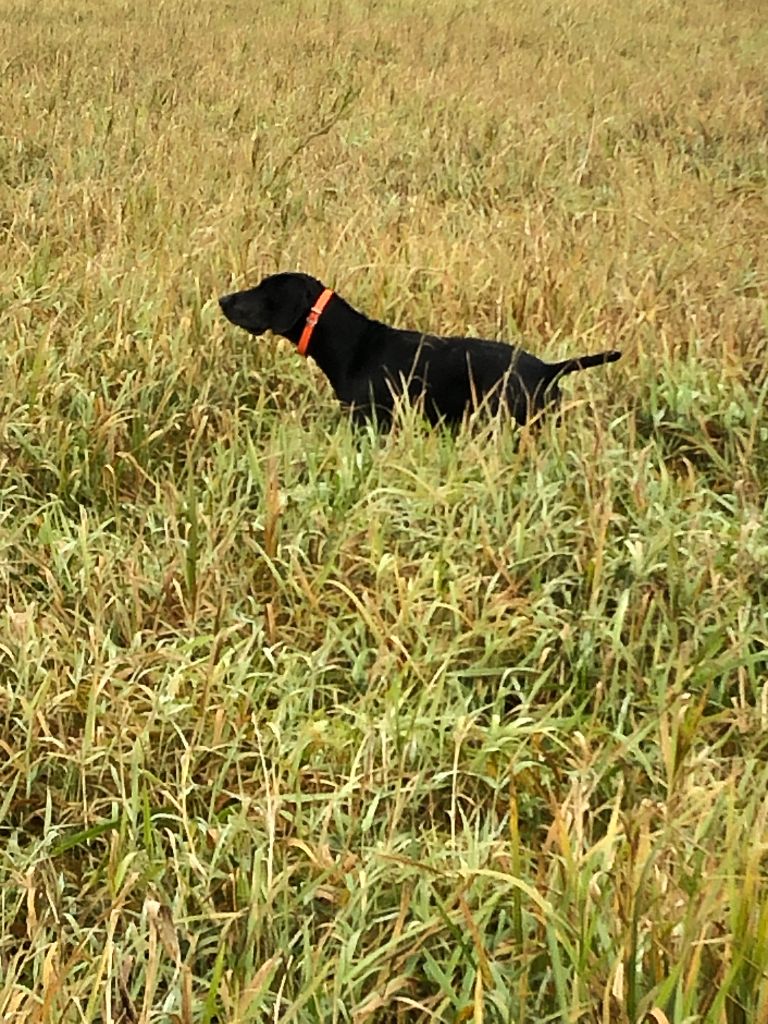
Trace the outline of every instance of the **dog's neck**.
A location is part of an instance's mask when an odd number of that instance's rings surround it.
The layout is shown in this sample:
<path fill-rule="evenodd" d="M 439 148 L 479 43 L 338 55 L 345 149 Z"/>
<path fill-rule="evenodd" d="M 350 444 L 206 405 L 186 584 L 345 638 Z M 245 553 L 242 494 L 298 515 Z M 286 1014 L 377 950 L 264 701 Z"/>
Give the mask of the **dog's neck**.
<path fill-rule="evenodd" d="M 335 292 L 315 324 L 305 356 L 312 358 L 327 377 L 337 393 L 344 382 L 350 367 L 361 358 L 358 344 L 362 344 L 366 330 L 373 322 L 352 307 Z M 299 342 L 306 323 L 306 316 L 302 318 L 282 335 L 295 344 Z M 340 313 L 343 317 L 345 342 L 343 347 L 338 344 L 339 329 L 337 325 Z"/>
<path fill-rule="evenodd" d="M 324 288 L 307 315 L 303 329 L 297 346 L 297 350 L 300 355 L 306 356 L 312 337 L 315 327 L 325 308 L 328 303 L 334 296 L 334 291 L 329 288 Z"/>

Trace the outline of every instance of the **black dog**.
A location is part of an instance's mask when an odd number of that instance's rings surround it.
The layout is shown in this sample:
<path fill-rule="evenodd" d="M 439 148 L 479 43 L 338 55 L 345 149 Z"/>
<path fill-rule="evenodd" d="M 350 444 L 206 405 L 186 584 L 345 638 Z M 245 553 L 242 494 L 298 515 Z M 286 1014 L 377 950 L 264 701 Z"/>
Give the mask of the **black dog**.
<path fill-rule="evenodd" d="M 491 413 L 505 406 L 520 424 L 560 398 L 558 380 L 568 373 L 618 360 L 622 354 L 616 350 L 548 364 L 517 347 L 494 341 L 470 338 L 445 338 L 394 328 L 368 318 L 314 278 L 300 273 L 280 273 L 265 278 L 257 287 L 221 297 L 219 301 L 223 313 L 233 323 L 258 336 L 269 330 L 294 342 L 301 353 L 311 355 L 328 378 L 338 399 L 352 410 L 357 421 L 373 416 L 380 422 L 390 422 L 396 397 L 406 392 L 412 401 L 424 400 L 423 411 L 430 423 L 459 423 L 466 412 L 485 404 Z"/>

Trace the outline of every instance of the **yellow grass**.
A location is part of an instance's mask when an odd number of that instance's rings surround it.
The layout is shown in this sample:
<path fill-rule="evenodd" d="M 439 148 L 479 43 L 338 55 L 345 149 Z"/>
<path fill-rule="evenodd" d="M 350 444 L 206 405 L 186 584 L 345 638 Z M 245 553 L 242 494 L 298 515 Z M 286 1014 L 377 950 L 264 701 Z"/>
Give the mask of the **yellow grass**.
<path fill-rule="evenodd" d="M 573 1024 L 765 1024 L 768 1020 L 768 506 L 768 22 L 762 1 L 361 2 L 4 2 L 0 8 L 0 327 L 0 1021 L 40 1024 L 274 1022 Z M 388 437 L 353 432 L 321 375 L 276 338 L 250 339 L 223 321 L 215 296 L 279 268 L 310 271 L 371 316 L 403 326 L 516 340 L 549 359 L 619 346 L 622 362 L 569 380 L 565 416 L 534 436 L 503 423 L 471 425 L 456 437 L 425 429 L 411 409 Z"/>

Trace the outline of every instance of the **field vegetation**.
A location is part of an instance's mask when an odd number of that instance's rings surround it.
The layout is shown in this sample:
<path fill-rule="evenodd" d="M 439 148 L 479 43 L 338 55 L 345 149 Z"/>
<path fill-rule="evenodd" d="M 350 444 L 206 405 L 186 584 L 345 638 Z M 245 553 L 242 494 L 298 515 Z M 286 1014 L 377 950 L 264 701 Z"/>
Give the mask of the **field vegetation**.
<path fill-rule="evenodd" d="M 470 0 L 227 0 L 209 5 L 185 0 L 2 0 L 0 17 L 0 1020 L 14 1024 L 246 1024 L 448 1024 L 767 1024 L 768 1016 L 768 24 L 763 0 Z M 310 271 L 369 314 L 398 326 L 523 341 L 545 359 L 621 347 L 621 363 L 568 380 L 564 415 L 534 431 L 478 420 L 456 434 L 427 430 L 411 408 L 388 435 L 353 431 L 318 370 L 277 338 L 252 339 L 225 323 L 215 297 L 278 269 Z"/>

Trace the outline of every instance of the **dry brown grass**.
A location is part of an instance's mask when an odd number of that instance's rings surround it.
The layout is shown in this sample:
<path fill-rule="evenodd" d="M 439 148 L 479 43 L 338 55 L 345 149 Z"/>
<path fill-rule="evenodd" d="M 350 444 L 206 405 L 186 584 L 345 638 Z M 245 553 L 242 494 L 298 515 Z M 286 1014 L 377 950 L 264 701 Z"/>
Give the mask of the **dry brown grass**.
<path fill-rule="evenodd" d="M 478 3 L 333 0 L 254 4 L 5 2 L 0 17 L 0 313 L 4 350 L 0 429 L 0 1020 L 12 1022 L 411 1022 L 759 1024 L 768 1021 L 767 587 L 768 30 L 761 1 Z M 217 314 L 215 295 L 278 268 L 312 271 L 374 317 L 428 330 L 516 337 L 547 358 L 618 345 L 627 353 L 617 368 L 573 380 L 564 424 L 547 423 L 539 437 L 479 423 L 456 438 L 425 430 L 411 412 L 388 438 L 353 434 L 318 374 L 281 343 L 240 337 Z"/>

